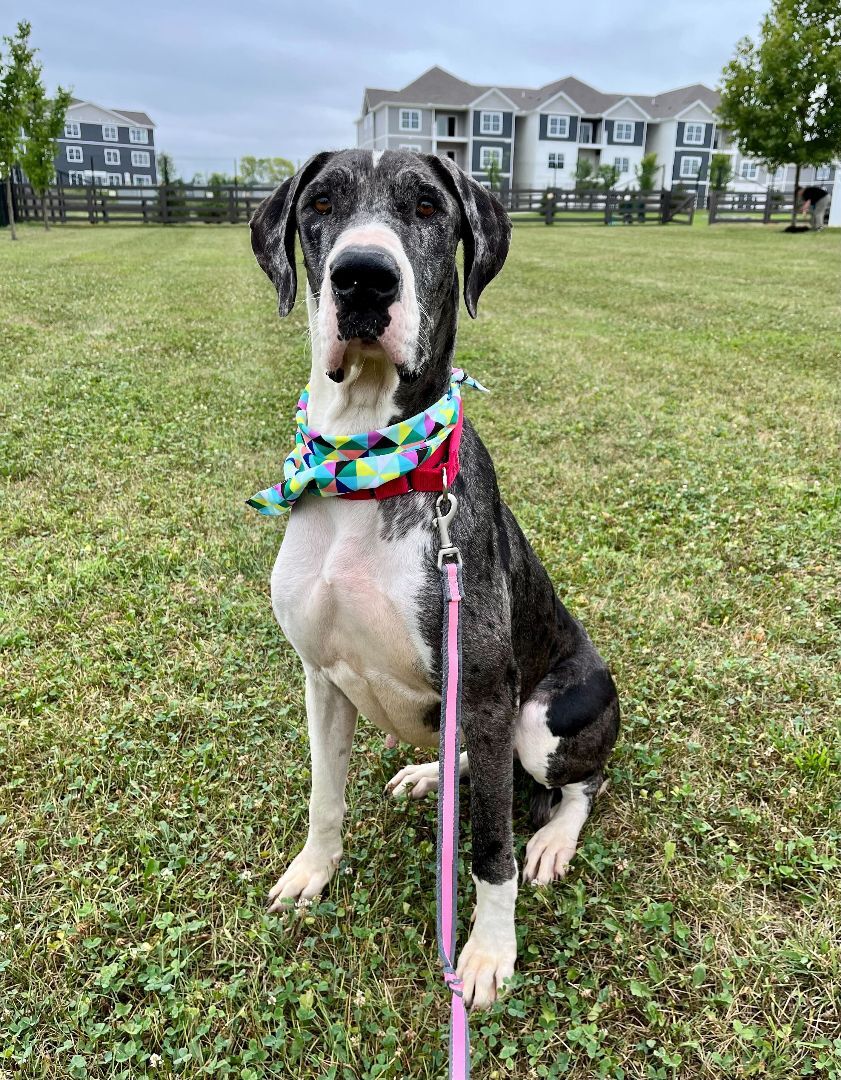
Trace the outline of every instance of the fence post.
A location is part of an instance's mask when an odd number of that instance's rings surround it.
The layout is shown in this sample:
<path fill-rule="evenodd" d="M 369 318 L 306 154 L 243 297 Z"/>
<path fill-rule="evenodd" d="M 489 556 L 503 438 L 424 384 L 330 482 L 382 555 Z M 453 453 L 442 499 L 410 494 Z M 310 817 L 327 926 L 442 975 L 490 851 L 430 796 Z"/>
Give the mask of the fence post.
<path fill-rule="evenodd" d="M 158 204 L 160 223 L 164 225 L 168 224 L 168 188 L 166 183 L 159 185 L 159 191 Z"/>
<path fill-rule="evenodd" d="M 709 199 L 708 220 L 708 224 L 711 225 L 715 223 L 719 196 L 720 193 L 716 190 L 712 190 Z"/>
<path fill-rule="evenodd" d="M 88 213 L 89 223 L 94 224 L 96 220 L 93 198 L 93 189 L 92 185 L 86 185 L 85 190 L 86 206 Z"/>
<path fill-rule="evenodd" d="M 610 225 L 612 221 L 612 190 L 606 190 L 605 200 L 604 223 L 606 225 Z"/>
<path fill-rule="evenodd" d="M 236 193 L 234 188 L 228 188 L 228 221 L 232 224 L 236 224 L 238 220 L 237 213 Z"/>
<path fill-rule="evenodd" d="M 772 193 L 770 188 L 767 188 L 765 196 L 765 203 L 763 213 L 763 224 L 769 223 L 771 219 L 772 203 Z"/>
<path fill-rule="evenodd" d="M 554 192 L 546 192 L 544 211 L 545 225 L 553 225 L 555 212 L 555 197 Z"/>

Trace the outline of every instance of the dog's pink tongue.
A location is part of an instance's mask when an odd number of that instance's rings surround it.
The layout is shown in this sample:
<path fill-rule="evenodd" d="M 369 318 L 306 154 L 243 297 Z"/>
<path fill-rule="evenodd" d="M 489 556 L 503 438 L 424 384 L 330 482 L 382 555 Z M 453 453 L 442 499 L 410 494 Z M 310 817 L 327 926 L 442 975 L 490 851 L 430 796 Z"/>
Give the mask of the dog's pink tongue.
<path fill-rule="evenodd" d="M 386 738 L 385 745 L 387 750 L 390 750 L 396 748 L 398 744 L 398 740 L 396 736 L 389 734 Z"/>

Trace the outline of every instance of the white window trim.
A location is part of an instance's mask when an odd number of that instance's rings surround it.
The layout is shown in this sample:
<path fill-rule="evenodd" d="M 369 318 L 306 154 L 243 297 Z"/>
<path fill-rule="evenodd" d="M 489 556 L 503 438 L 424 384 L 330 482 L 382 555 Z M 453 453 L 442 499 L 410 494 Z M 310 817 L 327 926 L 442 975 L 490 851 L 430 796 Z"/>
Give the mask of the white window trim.
<path fill-rule="evenodd" d="M 504 124 L 503 111 L 491 110 L 493 111 L 480 111 L 480 135 L 493 135 L 501 137 L 503 132 Z M 492 125 L 498 117 L 498 127 Z"/>
<path fill-rule="evenodd" d="M 121 158 L 119 149 L 105 147 L 104 152 L 105 165 L 117 165 L 121 164 Z"/>
<path fill-rule="evenodd" d="M 115 142 L 119 141 L 119 135 L 118 126 L 113 124 L 102 124 L 102 137 L 104 141 L 108 141 Z M 113 131 L 113 136 L 108 134 L 109 131 Z"/>
<path fill-rule="evenodd" d="M 412 152 L 421 153 L 422 149 L 421 145 L 417 144 L 413 144 L 400 143 L 398 149 Z"/>
<path fill-rule="evenodd" d="M 70 170 L 68 173 L 68 183 L 72 186 L 81 186 L 86 183 L 84 171 Z"/>
<path fill-rule="evenodd" d="M 151 164 L 150 151 L 145 151 L 131 150 L 131 164 L 135 167 L 147 167 Z"/>
<path fill-rule="evenodd" d="M 567 138 L 569 134 L 569 117 L 564 115 L 556 114 L 547 114 L 547 124 L 546 128 L 547 136 L 551 138 Z M 552 131 L 553 122 L 563 122 L 563 131 Z"/>
<path fill-rule="evenodd" d="M 613 139 L 614 143 L 633 143 L 635 134 L 635 122 L 621 120 L 614 122 L 613 133 Z M 619 135 L 619 131 L 620 127 L 630 129 L 630 134 L 628 138 Z"/>
<path fill-rule="evenodd" d="M 66 158 L 68 162 L 75 163 L 83 163 L 84 159 L 82 146 L 78 146 L 68 145 L 66 148 Z"/>
<path fill-rule="evenodd" d="M 108 184 L 115 187 L 122 185 L 122 175 L 119 173 L 108 173 Z"/>
<path fill-rule="evenodd" d="M 563 170 L 565 166 L 565 156 L 563 152 L 551 151 L 548 155 L 547 162 L 548 160 L 547 168 L 554 170 Z M 555 164 L 551 163 L 553 158 L 555 159 Z"/>
<path fill-rule="evenodd" d="M 679 175 L 680 179 L 687 179 L 696 180 L 699 178 L 703 163 L 703 158 L 700 156 L 693 156 L 691 155 L 682 157 L 680 163 Z M 691 172 L 687 171 L 686 166 L 688 162 L 692 162 L 697 163 L 697 167 Z"/>
<path fill-rule="evenodd" d="M 66 121 L 64 128 L 64 138 L 74 138 L 76 139 L 81 138 L 81 131 L 80 122 L 74 121 Z"/>
<path fill-rule="evenodd" d="M 620 176 L 630 172 L 630 159 L 625 156 L 616 156 L 614 159 L 614 167 L 619 170 Z"/>
<path fill-rule="evenodd" d="M 705 124 L 697 122 L 688 122 L 684 124 L 683 143 L 686 145 L 704 145 L 705 135 Z M 690 129 L 697 129 L 700 136 L 699 138 L 690 138 Z"/>
<path fill-rule="evenodd" d="M 824 182 L 832 180 L 832 165 L 824 165 L 822 166 L 817 166 L 815 172 L 815 181 L 818 182 L 822 181 Z"/>
<path fill-rule="evenodd" d="M 407 131 L 418 132 L 422 129 L 421 110 L 417 109 L 411 109 L 401 108 L 399 112 L 399 131 Z M 406 123 L 406 119 L 410 116 L 417 117 L 417 124 Z"/>
<path fill-rule="evenodd" d="M 501 171 L 503 162 L 503 151 L 501 147 L 494 147 L 480 146 L 479 171 L 487 171 L 488 165 L 488 155 L 492 155 L 496 159 Z"/>
<path fill-rule="evenodd" d="M 141 186 L 152 186 L 151 174 L 135 174 L 132 181 L 134 185 Z"/>
<path fill-rule="evenodd" d="M 755 161 L 742 161 L 739 170 L 739 177 L 742 179 L 754 180 L 758 177 L 759 167 L 759 163 Z"/>
<path fill-rule="evenodd" d="M 136 144 L 148 144 L 149 140 L 148 135 L 148 129 L 133 127 L 129 129 L 129 142 Z"/>

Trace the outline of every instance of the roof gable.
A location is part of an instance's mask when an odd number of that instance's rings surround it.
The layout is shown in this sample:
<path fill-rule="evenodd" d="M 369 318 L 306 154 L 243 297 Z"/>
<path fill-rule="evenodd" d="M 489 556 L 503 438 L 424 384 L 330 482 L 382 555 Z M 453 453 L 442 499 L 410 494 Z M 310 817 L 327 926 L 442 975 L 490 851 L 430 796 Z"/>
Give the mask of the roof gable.
<path fill-rule="evenodd" d="M 91 101 L 85 101 L 74 98 L 68 108 L 68 115 L 73 119 L 88 123 L 113 123 L 135 125 L 149 127 L 156 126 L 146 113 L 139 112 L 130 112 L 103 107 Z"/>
<path fill-rule="evenodd" d="M 651 119 L 650 115 L 637 101 L 626 95 L 605 111 L 605 116 L 615 116 L 619 118 Z"/>

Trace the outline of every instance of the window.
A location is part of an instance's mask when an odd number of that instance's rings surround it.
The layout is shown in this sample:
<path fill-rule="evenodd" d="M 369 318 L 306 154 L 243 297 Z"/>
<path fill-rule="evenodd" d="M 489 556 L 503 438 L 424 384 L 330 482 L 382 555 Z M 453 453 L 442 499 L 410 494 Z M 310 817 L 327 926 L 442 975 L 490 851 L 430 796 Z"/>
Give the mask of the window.
<path fill-rule="evenodd" d="M 81 138 L 80 123 L 78 122 L 70 121 L 65 123 L 64 133 L 66 138 Z"/>
<path fill-rule="evenodd" d="M 148 151 L 131 151 L 131 163 L 133 166 L 146 167 L 150 166 L 150 155 Z"/>
<path fill-rule="evenodd" d="M 816 168 L 815 177 L 815 181 L 828 181 L 832 179 L 832 166 L 820 166 Z"/>
<path fill-rule="evenodd" d="M 148 144 L 149 140 L 148 135 L 148 130 L 144 128 L 129 128 L 129 140 L 131 143 L 142 144 Z"/>
<path fill-rule="evenodd" d="M 484 146 L 480 148 L 480 170 L 484 171 L 487 170 L 492 160 L 501 168 L 503 161 L 503 153 L 502 148 L 496 147 L 488 147 Z"/>
<path fill-rule="evenodd" d="M 616 121 L 614 125 L 614 142 L 633 142 L 634 138 L 634 130 L 635 126 L 633 122 L 623 121 Z"/>
<path fill-rule="evenodd" d="M 68 145 L 66 149 L 67 162 L 79 163 L 83 162 L 83 154 L 82 147 L 78 146 Z"/>
<path fill-rule="evenodd" d="M 705 125 L 700 123 L 686 123 L 684 129 L 684 143 L 700 145 L 704 144 L 705 134 Z"/>
<path fill-rule="evenodd" d="M 107 177 L 107 181 L 110 186 L 120 186 L 122 183 L 122 179 L 121 174 L 117 173 L 109 173 Z"/>
<path fill-rule="evenodd" d="M 70 171 L 68 174 L 68 181 L 70 185 L 77 186 L 81 186 L 85 184 L 85 176 L 84 172 L 74 171 Z"/>
<path fill-rule="evenodd" d="M 740 176 L 744 179 L 748 179 L 753 180 L 757 178 L 759 166 L 757 162 L 751 161 L 742 161 L 740 169 Z"/>
<path fill-rule="evenodd" d="M 503 116 L 502 112 L 492 111 L 482 111 L 480 114 L 480 134 L 490 134 L 501 135 L 503 128 Z"/>
<path fill-rule="evenodd" d="M 109 148 L 104 148 L 104 160 L 106 165 L 120 165 L 120 150 Z"/>
<path fill-rule="evenodd" d="M 406 144 L 402 143 L 398 145 L 400 150 L 408 151 L 417 153 L 421 153 L 423 148 L 418 144 Z"/>
<path fill-rule="evenodd" d="M 551 137 L 567 138 L 569 130 L 569 117 L 560 115 L 549 115 L 547 118 L 547 135 Z"/>
<path fill-rule="evenodd" d="M 548 169 L 564 169 L 564 154 L 560 153 L 552 152 L 548 154 Z"/>
<path fill-rule="evenodd" d="M 421 115 L 420 110 L 412 109 L 401 109 L 399 115 L 399 129 L 405 131 L 420 131 L 421 127 Z"/>
<path fill-rule="evenodd" d="M 620 174 L 627 174 L 630 170 L 629 157 L 614 157 L 614 166 Z"/>
<path fill-rule="evenodd" d="M 683 156 L 680 162 L 679 176 L 683 179 L 698 179 L 701 170 L 702 158 L 698 156 Z"/>
<path fill-rule="evenodd" d="M 589 144 L 593 142 L 593 123 L 589 121 L 581 121 L 579 129 L 579 139 L 581 143 Z"/>
<path fill-rule="evenodd" d="M 136 174 L 133 179 L 133 183 L 138 186 L 152 186 L 151 175 Z"/>
<path fill-rule="evenodd" d="M 110 141 L 118 141 L 118 129 L 116 125 L 102 125 L 102 132 L 103 140 Z"/>

